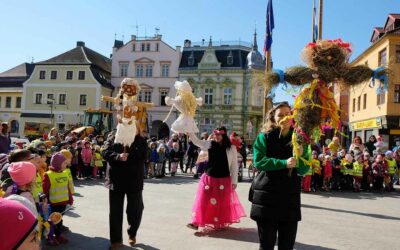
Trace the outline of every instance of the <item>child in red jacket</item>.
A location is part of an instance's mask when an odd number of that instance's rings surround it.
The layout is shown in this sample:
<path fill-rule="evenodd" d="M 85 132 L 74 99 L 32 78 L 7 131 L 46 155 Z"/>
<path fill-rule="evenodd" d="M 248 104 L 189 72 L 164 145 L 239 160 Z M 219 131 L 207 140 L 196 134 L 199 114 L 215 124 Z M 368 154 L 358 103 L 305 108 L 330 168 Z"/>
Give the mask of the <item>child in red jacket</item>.
<path fill-rule="evenodd" d="M 68 173 L 64 171 L 67 166 L 67 159 L 60 153 L 55 153 L 51 159 L 49 170 L 45 173 L 43 183 L 43 191 L 47 196 L 52 208 L 52 212 L 57 212 L 62 213 L 65 211 L 67 204 L 72 205 L 73 203 L 72 193 L 69 184 L 69 180 Z M 59 243 L 67 243 L 69 240 L 61 234 L 69 230 L 69 229 L 63 225 L 62 219 L 61 222 L 56 225 L 54 232 L 56 236 L 55 239 L 55 246 Z"/>

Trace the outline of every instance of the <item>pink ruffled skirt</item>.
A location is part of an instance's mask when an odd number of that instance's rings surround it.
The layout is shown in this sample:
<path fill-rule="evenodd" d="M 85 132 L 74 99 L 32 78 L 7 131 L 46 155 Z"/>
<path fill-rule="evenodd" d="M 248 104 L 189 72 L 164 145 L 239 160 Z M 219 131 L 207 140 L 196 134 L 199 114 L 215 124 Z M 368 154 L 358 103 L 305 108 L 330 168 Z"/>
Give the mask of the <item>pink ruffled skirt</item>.
<path fill-rule="evenodd" d="M 232 187 L 231 177 L 219 178 L 210 177 L 206 174 L 203 174 L 200 179 L 194 204 L 192 210 L 192 224 L 202 227 L 211 227 L 217 229 L 226 227 L 233 223 L 239 223 L 241 217 L 246 217 L 245 211 L 239 200 L 236 191 Z"/>

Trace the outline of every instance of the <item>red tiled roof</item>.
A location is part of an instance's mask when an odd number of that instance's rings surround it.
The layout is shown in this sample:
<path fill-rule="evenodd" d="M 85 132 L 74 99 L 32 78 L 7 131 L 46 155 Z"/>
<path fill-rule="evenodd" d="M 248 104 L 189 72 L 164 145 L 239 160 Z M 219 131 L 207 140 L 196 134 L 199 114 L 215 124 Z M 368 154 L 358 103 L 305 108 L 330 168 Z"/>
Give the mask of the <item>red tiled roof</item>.
<path fill-rule="evenodd" d="M 390 17 L 394 19 L 400 19 L 400 14 L 389 14 L 388 17 Z"/>

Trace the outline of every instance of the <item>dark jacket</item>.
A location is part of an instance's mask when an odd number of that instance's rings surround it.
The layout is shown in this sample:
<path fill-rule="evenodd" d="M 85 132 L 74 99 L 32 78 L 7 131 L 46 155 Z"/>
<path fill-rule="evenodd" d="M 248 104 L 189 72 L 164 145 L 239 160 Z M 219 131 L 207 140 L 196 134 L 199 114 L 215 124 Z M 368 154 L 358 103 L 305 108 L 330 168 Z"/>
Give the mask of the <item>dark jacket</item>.
<path fill-rule="evenodd" d="M 197 147 L 191 140 L 188 144 L 187 156 L 188 155 L 190 157 L 196 157 L 198 156 L 199 148 L 200 147 Z"/>
<path fill-rule="evenodd" d="M 259 175 L 255 178 L 260 181 L 254 182 L 252 197 L 252 204 L 250 216 L 253 220 L 260 221 L 266 220 L 283 221 L 300 221 L 301 217 L 300 202 L 301 180 L 297 173 L 297 169 L 293 168 L 291 176 L 288 176 L 288 169 L 282 169 L 267 171 L 261 171 Z M 266 145 L 266 157 L 276 159 L 285 160 L 293 156 L 293 148 L 291 142 L 291 134 L 288 136 L 279 138 L 279 130 L 274 130 L 265 135 Z"/>
<path fill-rule="evenodd" d="M 183 157 L 183 152 L 180 150 L 176 151 L 172 149 L 170 152 L 169 156 L 170 158 L 170 162 L 179 162 Z"/>
<path fill-rule="evenodd" d="M 124 162 L 117 159 L 119 154 L 123 153 L 123 145 L 118 143 L 117 144 L 107 143 L 106 142 L 103 154 L 104 159 L 108 162 L 110 166 L 109 173 L 110 185 L 110 189 L 113 190 L 123 192 L 134 192 L 143 190 L 144 168 L 144 164 L 146 155 L 147 147 L 147 143 L 141 136 L 137 135 L 135 138 L 135 140 L 129 148 L 127 152 L 129 155 L 127 161 Z"/>

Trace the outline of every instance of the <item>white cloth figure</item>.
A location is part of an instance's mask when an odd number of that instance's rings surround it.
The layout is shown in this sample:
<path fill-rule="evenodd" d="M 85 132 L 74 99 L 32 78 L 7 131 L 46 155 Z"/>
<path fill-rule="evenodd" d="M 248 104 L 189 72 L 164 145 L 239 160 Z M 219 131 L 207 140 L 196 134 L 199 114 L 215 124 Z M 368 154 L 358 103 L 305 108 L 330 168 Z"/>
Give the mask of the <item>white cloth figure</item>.
<path fill-rule="evenodd" d="M 165 97 L 165 103 L 169 106 L 173 106 L 182 113 L 179 116 L 173 123 L 171 126 L 171 131 L 178 133 L 198 133 L 199 130 L 194 120 L 194 114 L 197 106 L 202 106 L 202 98 L 195 98 L 192 93 L 192 89 L 187 81 L 182 81 L 184 82 L 177 81 L 174 86 L 177 91 L 177 95 L 175 98 Z"/>
<path fill-rule="evenodd" d="M 122 123 L 118 123 L 116 130 L 115 138 L 114 143 L 119 143 L 129 148 L 134 141 L 134 140 L 137 133 L 135 120 L 134 118 L 130 125 L 129 123 L 129 119 L 127 118 L 122 118 Z"/>

